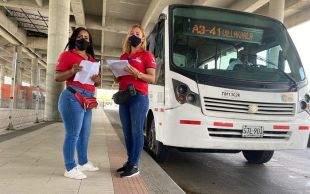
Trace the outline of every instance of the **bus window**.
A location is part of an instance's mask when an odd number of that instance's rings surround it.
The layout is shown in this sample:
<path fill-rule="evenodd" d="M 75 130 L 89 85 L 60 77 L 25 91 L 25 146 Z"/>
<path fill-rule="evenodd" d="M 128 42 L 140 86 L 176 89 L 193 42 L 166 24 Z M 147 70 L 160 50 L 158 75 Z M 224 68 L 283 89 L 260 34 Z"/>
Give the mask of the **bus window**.
<path fill-rule="evenodd" d="M 267 57 L 267 53 L 265 49 L 264 51 L 262 51 L 258 53 L 257 54 L 258 57 L 257 58 L 256 64 L 260 66 L 267 66 L 267 62 L 264 60 L 260 60 L 262 59 L 266 59 Z"/>
<path fill-rule="evenodd" d="M 229 70 L 229 65 L 233 64 L 233 61 L 237 60 L 237 53 L 236 49 L 232 48 L 231 48 L 227 50 L 223 50 L 221 53 L 221 55 L 218 62 L 219 64 L 219 69 L 226 70 L 226 69 Z"/>
<path fill-rule="evenodd" d="M 197 47 L 196 52 L 198 53 L 196 53 L 198 69 L 208 70 L 217 68 L 216 67 L 215 62 L 215 56 L 213 51 L 216 49 L 216 45 L 211 42 L 200 39 L 202 40 L 195 41 L 195 44 L 191 43 L 193 44 L 190 46 Z M 199 41 L 204 41 L 204 44 L 200 45 Z M 194 42 L 193 40 L 192 42 Z"/>
<path fill-rule="evenodd" d="M 175 53 L 173 53 L 174 62 L 177 66 L 181 67 L 185 67 L 185 56 L 181 54 Z"/>
<path fill-rule="evenodd" d="M 231 59 L 237 58 L 237 50 L 233 47 L 229 45 L 222 45 L 222 47 L 218 47 L 218 45 L 215 45 L 211 43 L 208 43 L 210 44 L 200 46 L 197 50 L 198 64 L 198 68 L 201 69 L 207 70 L 214 69 L 220 69 L 225 70 L 227 69 L 229 65 L 229 61 L 231 61 Z M 216 50 L 216 52 L 212 51 Z"/>
<path fill-rule="evenodd" d="M 164 45 L 163 31 L 162 30 L 158 36 L 158 39 L 156 40 L 155 53 L 155 59 L 157 66 L 156 71 L 155 84 L 160 85 L 164 85 L 164 49 L 163 45 Z"/>
<path fill-rule="evenodd" d="M 155 51 L 155 34 L 153 33 L 151 33 L 148 39 L 147 48 L 147 50 L 153 53 L 154 55 Z"/>
<path fill-rule="evenodd" d="M 215 62 L 214 58 L 208 61 L 206 61 L 197 67 L 200 69 L 205 70 L 215 69 Z"/>
<path fill-rule="evenodd" d="M 284 72 L 289 74 L 290 72 L 291 74 L 291 70 L 289 65 L 287 61 L 288 60 L 285 60 L 284 67 Z"/>
<path fill-rule="evenodd" d="M 155 57 L 155 61 L 157 65 L 156 70 L 155 80 L 155 84 L 160 85 L 164 85 L 164 22 L 161 22 L 156 25 L 155 26 L 153 30 L 150 34 L 147 39 L 147 50 L 153 53 L 154 57 Z"/>
<path fill-rule="evenodd" d="M 177 69 L 182 69 L 182 74 L 186 75 L 187 72 L 198 73 L 201 75 L 213 75 L 217 77 L 224 77 L 238 81 L 243 80 L 247 81 L 268 82 L 276 82 L 283 83 L 289 81 L 287 76 L 280 72 L 291 72 L 290 75 L 295 81 L 300 81 L 305 77 L 304 72 L 300 70 L 302 65 L 294 48 L 290 46 L 290 42 L 285 31 L 278 31 L 279 25 L 276 29 L 277 24 L 272 21 L 263 21 L 258 25 L 254 25 L 248 20 L 235 20 L 228 15 L 233 13 L 227 13 L 226 18 L 211 16 L 202 11 L 206 8 L 193 9 L 177 8 L 173 10 L 172 50 L 172 65 Z M 201 14 L 207 15 L 197 15 L 197 11 L 201 11 Z M 280 54 L 283 51 L 283 58 L 282 60 Z M 218 16 L 216 11 L 212 11 Z"/>

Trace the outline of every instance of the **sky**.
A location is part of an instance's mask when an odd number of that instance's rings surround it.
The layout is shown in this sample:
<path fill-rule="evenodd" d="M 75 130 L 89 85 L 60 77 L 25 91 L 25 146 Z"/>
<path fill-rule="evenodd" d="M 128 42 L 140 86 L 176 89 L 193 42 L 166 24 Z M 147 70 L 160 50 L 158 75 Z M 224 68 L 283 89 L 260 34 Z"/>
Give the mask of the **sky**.
<path fill-rule="evenodd" d="M 310 35 L 310 21 L 306 21 L 308 22 L 303 23 L 292 28 L 288 29 L 290 35 L 296 47 L 300 57 L 306 73 L 307 75 L 307 79 L 310 80 L 310 47 L 309 49 L 310 38 L 309 33 Z"/>

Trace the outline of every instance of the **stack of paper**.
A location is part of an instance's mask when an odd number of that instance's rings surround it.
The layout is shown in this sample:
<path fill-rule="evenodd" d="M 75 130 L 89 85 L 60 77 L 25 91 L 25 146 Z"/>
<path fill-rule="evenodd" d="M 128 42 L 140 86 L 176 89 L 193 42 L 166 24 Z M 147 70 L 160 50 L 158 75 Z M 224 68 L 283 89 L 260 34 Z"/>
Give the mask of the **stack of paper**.
<path fill-rule="evenodd" d="M 130 73 L 126 71 L 127 65 L 129 65 L 128 60 L 107 60 L 107 64 L 109 69 L 111 70 L 115 77 L 118 77 L 126 75 L 131 75 Z"/>
<path fill-rule="evenodd" d="M 78 81 L 83 84 L 88 84 L 92 85 L 95 83 L 89 78 L 94 75 L 98 75 L 99 73 L 100 66 L 100 62 L 91 62 L 86 60 L 82 60 L 80 64 L 81 67 L 82 65 L 82 71 L 76 73 L 75 78 L 74 76 L 74 81 Z"/>

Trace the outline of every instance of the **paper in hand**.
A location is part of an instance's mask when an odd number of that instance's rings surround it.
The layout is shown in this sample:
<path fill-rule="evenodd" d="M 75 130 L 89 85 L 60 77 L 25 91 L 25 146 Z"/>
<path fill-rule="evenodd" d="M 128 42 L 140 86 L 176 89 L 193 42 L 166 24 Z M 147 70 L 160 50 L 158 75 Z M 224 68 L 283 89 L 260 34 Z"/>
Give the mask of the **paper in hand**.
<path fill-rule="evenodd" d="M 132 75 L 124 69 L 128 68 L 127 67 L 128 64 L 129 66 L 128 60 L 107 60 L 107 63 L 108 67 L 112 72 L 116 78 L 121 76 L 128 75 Z"/>
<path fill-rule="evenodd" d="M 75 78 L 74 76 L 74 81 L 78 81 L 83 84 L 87 84 L 92 85 L 95 83 L 90 79 L 92 75 L 97 75 L 99 74 L 100 62 L 93 62 L 85 60 L 83 60 L 80 62 L 80 66 L 82 66 L 82 71 L 76 73 Z"/>

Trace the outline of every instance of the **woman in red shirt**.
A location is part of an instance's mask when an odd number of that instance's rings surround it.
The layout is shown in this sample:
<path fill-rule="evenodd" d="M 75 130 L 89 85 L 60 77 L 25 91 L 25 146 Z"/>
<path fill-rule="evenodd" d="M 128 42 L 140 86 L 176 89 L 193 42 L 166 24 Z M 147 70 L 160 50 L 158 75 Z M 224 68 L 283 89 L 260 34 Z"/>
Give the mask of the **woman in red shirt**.
<path fill-rule="evenodd" d="M 88 160 L 87 155 L 88 142 L 91 129 L 92 110 L 85 110 L 80 104 L 74 95 L 71 90 L 81 93 L 84 96 L 93 96 L 95 91 L 95 86 L 101 85 L 100 84 L 101 79 L 100 74 L 91 76 L 90 78 L 94 84 L 84 84 L 74 80 L 75 74 L 78 72 L 82 71 L 82 66 L 80 66 L 81 61 L 84 60 L 95 62 L 91 35 L 87 29 L 81 27 L 74 30 L 66 47 L 68 50 L 63 52 L 60 56 L 56 68 L 55 80 L 58 82 L 66 81 L 67 89 L 63 90 L 59 98 L 58 109 L 64 122 L 65 134 L 63 149 L 64 160 L 66 169 L 64 176 L 75 179 L 82 179 L 87 177 L 82 171 L 97 171 L 99 167 L 96 167 Z M 77 150 L 78 158 L 78 166 L 76 165 L 74 157 L 75 149 Z"/>
<path fill-rule="evenodd" d="M 129 63 L 127 71 L 132 75 L 127 75 L 116 78 L 119 83 L 119 90 L 127 90 L 128 88 L 133 86 L 138 93 L 134 96 L 130 96 L 130 99 L 125 103 L 119 105 L 119 113 L 123 129 L 127 151 L 128 159 L 124 166 L 118 169 L 117 172 L 122 172 L 120 177 L 130 177 L 139 174 L 138 164 L 143 146 L 144 143 L 143 128 L 145 116 L 147 112 L 149 104 L 148 93 L 148 83 L 154 83 L 155 79 L 155 71 L 156 65 L 155 60 L 151 52 L 146 51 L 146 39 L 144 31 L 140 25 L 133 25 L 125 39 L 123 47 L 124 53 L 120 58 L 122 60 L 128 60 Z"/>

